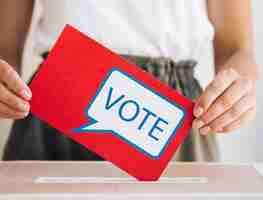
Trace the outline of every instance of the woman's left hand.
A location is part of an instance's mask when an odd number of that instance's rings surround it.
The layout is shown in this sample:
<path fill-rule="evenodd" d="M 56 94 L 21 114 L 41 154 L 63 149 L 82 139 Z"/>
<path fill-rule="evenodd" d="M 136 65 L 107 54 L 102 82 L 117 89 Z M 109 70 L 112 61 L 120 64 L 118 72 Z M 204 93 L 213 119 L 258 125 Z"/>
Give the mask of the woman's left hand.
<path fill-rule="evenodd" d="M 229 68 L 230 69 L 225 69 L 218 72 L 214 80 L 210 83 L 201 96 L 197 99 L 196 104 L 194 108 L 194 114 L 196 118 L 194 121 L 193 126 L 194 128 L 199 129 L 200 134 L 204 135 L 215 132 L 229 132 L 234 130 L 240 127 L 247 122 L 254 118 L 256 111 L 256 97 L 255 80 L 243 76 L 239 74 L 235 69 Z"/>

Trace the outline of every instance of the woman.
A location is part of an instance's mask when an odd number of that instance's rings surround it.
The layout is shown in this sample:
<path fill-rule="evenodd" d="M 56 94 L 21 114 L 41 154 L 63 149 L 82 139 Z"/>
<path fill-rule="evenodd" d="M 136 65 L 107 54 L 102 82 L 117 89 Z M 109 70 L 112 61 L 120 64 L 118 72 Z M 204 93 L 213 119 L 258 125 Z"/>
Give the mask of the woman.
<path fill-rule="evenodd" d="M 56 130 L 40 121 L 29 113 L 30 109 L 29 101 L 33 94 L 19 76 L 21 69 L 21 56 L 27 32 L 31 23 L 31 18 L 35 19 L 35 43 L 36 52 L 45 57 L 66 23 L 71 24 L 111 49 L 168 84 L 186 96 L 196 100 L 194 111 L 195 119 L 192 130 L 188 137 L 175 156 L 175 160 L 188 161 L 204 160 L 209 161 L 218 160 L 218 153 L 215 138 L 215 133 L 228 133 L 242 126 L 254 117 L 256 108 L 255 84 L 257 76 L 257 66 L 254 59 L 250 1 L 229 0 L 202 0 L 188 1 L 176 0 L 156 1 L 146 0 L 142 1 L 122 0 L 100 1 L 96 0 L 56 1 L 49 0 L 27 1 L 12 0 L 0 2 L 0 55 L 2 59 L 0 65 L 0 118 L 20 119 L 15 122 L 5 148 L 4 160 L 100 160 L 101 158 L 61 135 Z M 205 88 L 202 92 L 199 82 Z"/>

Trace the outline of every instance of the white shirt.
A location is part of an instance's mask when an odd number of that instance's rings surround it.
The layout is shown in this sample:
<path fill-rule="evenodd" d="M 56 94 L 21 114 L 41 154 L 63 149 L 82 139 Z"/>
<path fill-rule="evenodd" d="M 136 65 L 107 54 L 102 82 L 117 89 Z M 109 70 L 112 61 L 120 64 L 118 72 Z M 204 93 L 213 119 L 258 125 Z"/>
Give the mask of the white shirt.
<path fill-rule="evenodd" d="M 107 0 L 37 0 L 35 6 L 34 17 L 37 18 L 34 39 L 34 45 L 36 52 L 41 53 L 50 49 L 63 29 L 66 24 L 70 24 L 87 34 L 96 40 L 117 53 L 150 56 L 160 56 L 169 57 L 177 61 L 184 59 L 195 59 L 198 63 L 195 75 L 200 82 L 202 86 L 206 86 L 208 82 L 212 79 L 214 73 L 212 43 L 214 33 L 213 28 L 208 19 L 206 7 L 206 0 Z"/>

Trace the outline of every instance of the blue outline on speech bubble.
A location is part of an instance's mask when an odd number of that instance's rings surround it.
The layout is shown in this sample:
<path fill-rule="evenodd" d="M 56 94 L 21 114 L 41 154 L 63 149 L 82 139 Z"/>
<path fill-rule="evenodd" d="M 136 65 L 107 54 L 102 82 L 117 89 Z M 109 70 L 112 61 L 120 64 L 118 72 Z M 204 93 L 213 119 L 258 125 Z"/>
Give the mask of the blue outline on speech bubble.
<path fill-rule="evenodd" d="M 159 159 L 162 154 L 172 139 L 176 134 L 176 130 L 181 127 L 183 120 L 185 116 L 185 110 L 179 105 L 174 102 L 172 102 L 149 87 L 143 83 L 133 78 L 133 77 L 117 68 L 113 67 L 107 76 L 99 87 L 99 88 L 96 93 L 96 95 L 92 98 L 91 102 L 84 111 L 86 116 L 90 119 L 90 122 L 86 125 L 81 126 L 78 128 L 74 128 L 73 131 L 78 134 L 81 133 L 90 133 L 88 132 L 96 133 L 100 133 L 111 134 L 115 135 L 126 142 L 131 145 L 138 150 L 150 157 L 154 159 Z M 170 136 L 157 156 L 154 156 L 149 153 L 142 148 L 137 145 L 137 144 L 133 143 L 127 139 L 116 132 L 112 130 L 103 129 L 97 130 L 92 129 L 88 130 L 83 130 L 83 128 L 93 124 L 98 123 L 98 121 L 93 118 L 89 116 L 88 111 L 94 102 L 109 78 L 114 71 L 116 71 L 131 79 L 143 87 L 147 89 L 151 92 L 158 96 L 166 101 L 179 109 L 182 113 L 181 118 L 179 122 L 175 128 L 171 136 Z"/>

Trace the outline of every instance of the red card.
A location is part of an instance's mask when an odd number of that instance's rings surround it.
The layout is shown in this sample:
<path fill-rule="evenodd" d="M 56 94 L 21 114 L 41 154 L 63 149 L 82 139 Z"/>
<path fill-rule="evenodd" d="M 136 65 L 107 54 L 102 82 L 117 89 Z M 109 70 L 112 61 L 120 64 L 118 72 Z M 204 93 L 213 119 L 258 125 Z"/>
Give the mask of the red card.
<path fill-rule="evenodd" d="M 193 108 L 193 102 L 178 93 L 137 66 L 132 64 L 77 30 L 67 25 L 62 34 L 30 85 L 33 95 L 31 102 L 31 112 L 36 116 L 54 127 L 70 138 L 114 164 L 139 180 L 149 181 L 158 179 L 179 146 L 183 141 L 189 131 L 193 118 L 192 112 Z"/>

